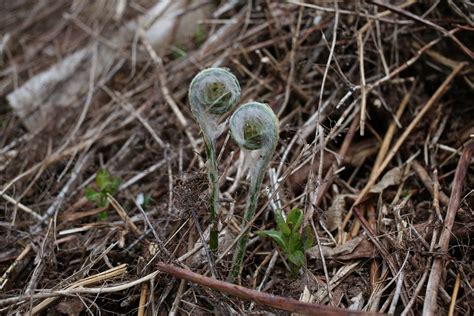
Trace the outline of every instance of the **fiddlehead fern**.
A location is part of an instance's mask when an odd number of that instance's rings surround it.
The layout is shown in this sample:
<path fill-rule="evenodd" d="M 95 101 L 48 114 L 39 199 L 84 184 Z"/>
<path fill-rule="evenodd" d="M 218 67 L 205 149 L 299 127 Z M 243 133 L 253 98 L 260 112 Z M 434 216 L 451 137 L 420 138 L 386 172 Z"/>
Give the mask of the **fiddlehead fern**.
<path fill-rule="evenodd" d="M 208 173 L 210 192 L 210 220 L 211 224 L 210 233 L 210 247 L 213 251 L 217 250 L 218 244 L 217 213 L 219 202 L 218 169 L 216 155 L 216 139 L 221 133 L 223 129 L 220 124 L 222 115 L 231 110 L 238 101 L 240 97 L 240 86 L 236 77 L 228 71 L 222 68 L 210 68 L 202 71 L 195 76 L 190 85 L 188 97 L 192 112 L 201 129 L 205 144 L 208 163 Z"/>
<path fill-rule="evenodd" d="M 279 133 L 279 127 L 278 120 L 273 111 L 268 105 L 256 102 L 250 102 L 238 108 L 233 114 L 230 119 L 230 129 L 232 137 L 241 148 L 256 154 L 249 172 L 251 176 L 251 180 L 242 227 L 243 230 L 255 214 L 260 188 L 266 171 L 274 153 L 278 141 Z M 248 232 L 244 232 L 238 243 L 234 254 L 233 261 L 228 281 L 233 282 L 239 273 L 248 242 Z"/>

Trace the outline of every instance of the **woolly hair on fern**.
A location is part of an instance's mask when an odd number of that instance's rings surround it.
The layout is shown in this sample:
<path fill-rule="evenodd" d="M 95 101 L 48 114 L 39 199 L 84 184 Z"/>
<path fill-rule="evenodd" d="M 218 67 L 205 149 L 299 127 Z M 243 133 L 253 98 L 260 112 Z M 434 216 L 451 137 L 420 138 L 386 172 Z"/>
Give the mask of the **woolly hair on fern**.
<path fill-rule="evenodd" d="M 257 102 L 251 102 L 239 107 L 232 115 L 230 119 L 230 131 L 232 137 L 242 150 L 251 152 L 253 158 L 249 171 L 250 177 L 250 185 L 247 197 L 243 221 L 241 226 L 243 230 L 255 214 L 256 209 L 261 186 L 264 178 L 265 173 L 272 159 L 279 137 L 279 125 L 278 120 L 273 111 L 268 105 Z M 248 232 L 244 232 L 237 245 L 233 258 L 231 270 L 228 279 L 232 283 L 239 274 L 248 242 Z"/>
<path fill-rule="evenodd" d="M 218 247 L 217 213 L 219 206 L 218 170 L 216 154 L 216 140 L 223 130 L 222 117 L 234 107 L 240 98 L 240 86 L 236 77 L 226 69 L 222 68 L 208 68 L 198 73 L 191 82 L 189 89 L 188 97 L 192 114 L 199 125 L 203 136 L 207 158 L 210 196 L 210 236 L 209 243 L 211 250 L 216 251 Z"/>

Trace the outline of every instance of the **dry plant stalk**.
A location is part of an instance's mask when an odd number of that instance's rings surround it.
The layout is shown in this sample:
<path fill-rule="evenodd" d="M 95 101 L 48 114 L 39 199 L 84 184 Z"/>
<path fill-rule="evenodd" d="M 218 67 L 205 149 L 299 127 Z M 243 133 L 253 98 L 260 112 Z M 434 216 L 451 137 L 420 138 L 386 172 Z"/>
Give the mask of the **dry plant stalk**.
<path fill-rule="evenodd" d="M 350 210 L 346 216 L 341 226 L 341 232 L 349 221 L 352 215 L 353 208 L 361 202 L 365 198 L 367 194 L 398 151 L 406 139 L 429 110 L 433 107 L 446 91 L 452 81 L 466 65 L 466 63 L 460 63 L 450 74 L 438 88 L 428 101 L 424 105 L 422 109 L 411 122 L 389 152 L 376 171 L 358 195 Z"/>
<path fill-rule="evenodd" d="M 115 278 L 124 274 L 127 272 L 127 264 L 123 264 L 113 268 L 97 274 L 93 275 L 81 280 L 79 280 L 66 287 L 65 290 L 69 290 L 97 283 L 103 281 Z M 52 297 L 46 299 L 32 308 L 31 312 L 33 315 L 41 311 L 57 299 L 56 297 Z"/>
<path fill-rule="evenodd" d="M 161 271 L 169 274 L 175 277 L 182 279 L 225 293 L 230 294 L 248 300 L 274 308 L 294 313 L 301 313 L 307 315 L 334 316 L 365 315 L 370 316 L 383 315 L 383 314 L 354 311 L 319 304 L 307 303 L 290 298 L 272 295 L 229 283 L 204 276 L 185 269 L 179 268 L 169 264 L 159 262 L 156 267 Z"/>
<path fill-rule="evenodd" d="M 184 262 L 193 272 L 222 279 L 228 272 L 233 250 L 244 255 L 240 269 L 246 295 L 260 297 L 248 288 L 280 295 L 277 301 L 301 296 L 294 289 L 307 289 L 301 297 L 322 303 L 380 312 L 394 311 L 404 316 L 422 314 L 425 299 L 429 313 L 469 314 L 470 243 L 474 222 L 470 209 L 470 188 L 458 189 L 454 173 L 465 144 L 474 136 L 472 124 L 472 51 L 468 44 L 474 30 L 466 1 L 435 1 L 428 5 L 417 0 L 385 1 L 224 1 L 211 13 L 209 1 L 125 1 L 91 1 L 19 0 L 3 1 L 0 34 L 0 96 L 16 108 L 0 107 L 0 224 L 4 246 L 0 254 L 0 286 L 5 293 L 0 305 L 4 313 L 27 314 L 36 304 L 49 303 L 40 313 L 58 308 L 59 298 L 94 297 L 94 304 L 87 305 L 94 314 L 105 313 L 105 300 L 111 309 L 140 314 L 207 312 L 210 305 L 223 313 L 266 313 L 268 308 L 254 302 L 247 304 L 232 294 L 225 299 L 209 287 L 188 286 L 157 271 L 147 274 L 157 261 Z M 201 241 L 209 238 L 199 226 L 210 214 L 198 208 L 209 187 L 196 171 L 203 168 L 206 140 L 192 120 L 194 114 L 187 99 L 188 85 L 200 70 L 229 66 L 241 82 L 243 103 L 261 99 L 278 113 L 282 136 L 275 150 L 276 170 L 270 169 L 268 200 L 253 196 L 258 208 L 245 207 L 248 183 L 254 193 L 256 185 L 242 176 L 246 170 L 236 146 L 226 139 L 217 160 L 220 165 L 219 185 L 208 190 L 217 197 L 208 205 L 222 215 L 219 253 L 212 254 Z M 300 270 L 304 277 L 291 277 L 275 246 L 263 238 L 250 238 L 247 249 L 242 246 L 250 231 L 273 229 L 272 209 L 304 209 L 306 224 L 311 223 L 321 246 L 305 258 L 306 268 Z M 105 220 L 84 196 L 84 189 L 95 179 L 91 172 L 105 167 L 123 179 Z M 125 278 L 68 288 L 63 275 L 81 276 L 102 271 L 102 261 L 111 267 L 125 263 L 133 267 Z M 403 174 L 401 182 L 373 193 L 371 189 L 387 171 L 405 162 L 408 172 Z M 333 212 L 333 225 L 325 225 L 329 207 L 340 199 L 357 201 L 345 219 L 343 211 Z M 461 191 L 461 203 L 453 207 L 454 194 L 448 187 Z M 192 26 L 182 41 L 181 31 L 190 16 Z M 183 212 L 178 206 L 186 198 L 193 211 Z M 216 133 L 231 112 L 217 117 Z M 51 115 L 36 115 L 36 111 L 56 106 Z M 437 248 L 448 239 L 460 247 Z M 161 33 L 173 46 L 159 45 Z M 148 33 L 152 25 L 161 25 L 155 34 Z M 40 222 L 52 218 L 50 230 Z M 234 284 L 224 283 L 217 285 L 234 290 Z M 342 221 L 352 229 L 345 228 L 335 232 Z M 468 168 L 465 183 L 473 183 Z M 34 119 L 41 128 L 32 132 Z M 147 203 L 138 202 L 137 196 L 146 197 Z M 253 150 L 255 162 L 260 150 Z M 148 245 L 159 248 L 153 254 Z M 252 138 L 250 125 L 245 132 Z"/>
<path fill-rule="evenodd" d="M 463 185 L 474 151 L 474 140 L 466 144 L 456 169 L 454 180 L 448 207 L 441 234 L 438 242 L 437 247 L 441 253 L 447 253 L 453 225 L 456 214 L 458 210 L 462 194 Z M 436 257 L 434 260 L 427 286 L 426 294 L 423 309 L 423 315 L 435 315 L 437 307 L 437 303 L 436 303 L 439 286 L 442 279 L 442 269 L 445 265 L 445 259 L 442 257 Z"/>

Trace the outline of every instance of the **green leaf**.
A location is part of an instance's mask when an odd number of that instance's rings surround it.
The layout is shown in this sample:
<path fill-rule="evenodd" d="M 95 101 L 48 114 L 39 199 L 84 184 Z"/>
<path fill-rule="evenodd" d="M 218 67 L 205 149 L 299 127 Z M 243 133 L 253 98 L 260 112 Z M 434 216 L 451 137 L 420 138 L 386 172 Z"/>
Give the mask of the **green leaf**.
<path fill-rule="evenodd" d="M 97 218 L 98 216 L 98 220 L 103 221 L 107 221 L 108 219 L 108 213 L 105 211 L 101 211 L 103 212 L 98 213 Z"/>
<path fill-rule="evenodd" d="M 299 250 L 298 250 L 289 254 L 288 257 L 289 261 L 296 265 L 296 266 L 300 267 L 304 266 L 305 262 L 305 257 L 303 252 Z"/>
<path fill-rule="evenodd" d="M 284 235 L 289 236 L 291 232 L 291 231 L 283 216 L 281 212 L 282 212 L 281 210 L 277 210 L 274 214 L 276 223 L 277 223 L 277 226 L 279 229 Z"/>
<path fill-rule="evenodd" d="M 173 51 L 172 54 L 172 58 L 175 59 L 179 59 L 187 56 L 186 48 L 185 46 L 181 44 L 177 44 L 176 46 L 172 47 Z"/>
<path fill-rule="evenodd" d="M 302 236 L 303 246 L 304 250 L 306 250 L 314 246 L 314 233 L 312 228 L 310 227 L 312 226 L 307 226 L 305 227 L 304 227 Z"/>
<path fill-rule="evenodd" d="M 110 180 L 108 187 L 106 189 L 108 194 L 114 195 L 118 190 L 121 182 L 120 178 L 116 177 L 112 177 Z"/>
<path fill-rule="evenodd" d="M 108 207 L 109 203 L 109 202 L 107 198 L 107 194 L 101 193 L 100 192 L 99 197 L 96 203 L 98 207 L 103 208 L 104 208 Z"/>
<path fill-rule="evenodd" d="M 102 169 L 98 171 L 96 175 L 96 184 L 98 188 L 102 191 L 105 191 L 110 184 L 111 181 L 110 176 L 110 175 L 107 170 Z"/>
<path fill-rule="evenodd" d="M 297 208 L 293 208 L 288 215 L 287 220 L 287 222 L 290 226 L 291 224 L 291 231 L 293 232 L 297 232 L 299 229 L 303 220 L 303 214 L 301 210 Z"/>
<path fill-rule="evenodd" d="M 287 248 L 287 247 L 284 236 L 283 236 L 282 232 L 274 230 L 268 230 L 264 231 L 256 232 L 258 233 L 256 234 L 262 237 L 269 237 L 273 239 L 285 252 Z"/>
<path fill-rule="evenodd" d="M 206 38 L 206 34 L 205 31 L 201 25 L 197 25 L 196 30 L 193 35 L 195 42 L 198 46 L 204 42 Z"/>
<path fill-rule="evenodd" d="M 100 193 L 95 191 L 93 188 L 89 187 L 88 187 L 86 188 L 85 189 L 85 195 L 86 199 L 92 202 L 96 202 L 99 197 Z"/>
<path fill-rule="evenodd" d="M 303 250 L 303 246 L 301 240 L 301 238 L 298 232 L 294 232 L 289 236 L 288 247 L 289 252 L 293 252 L 299 250 Z"/>

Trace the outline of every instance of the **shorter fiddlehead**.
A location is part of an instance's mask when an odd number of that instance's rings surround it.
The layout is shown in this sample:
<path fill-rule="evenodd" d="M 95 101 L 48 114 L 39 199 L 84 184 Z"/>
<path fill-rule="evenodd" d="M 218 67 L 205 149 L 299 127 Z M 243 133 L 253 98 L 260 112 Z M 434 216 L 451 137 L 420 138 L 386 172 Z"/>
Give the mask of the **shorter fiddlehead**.
<path fill-rule="evenodd" d="M 243 221 L 241 226 L 243 230 L 255 214 L 260 188 L 266 171 L 274 153 L 279 137 L 279 127 L 278 120 L 273 111 L 268 105 L 256 102 L 250 102 L 238 108 L 233 114 L 230 119 L 230 131 L 233 138 L 238 145 L 244 150 L 251 152 L 253 159 L 249 172 L 251 179 Z M 248 241 L 248 232 L 244 232 L 238 243 L 234 254 L 233 261 L 228 281 L 233 282 L 238 275 L 242 264 Z"/>
<path fill-rule="evenodd" d="M 219 203 L 218 169 L 216 155 L 216 139 L 221 133 L 223 129 L 220 124 L 223 115 L 232 109 L 237 103 L 240 97 L 240 86 L 236 77 L 228 71 L 222 68 L 210 68 L 202 71 L 195 76 L 190 85 L 188 96 L 192 112 L 202 131 L 208 162 L 208 175 L 210 191 L 210 237 L 209 242 L 211 250 L 217 250 L 218 244 L 217 212 Z"/>

